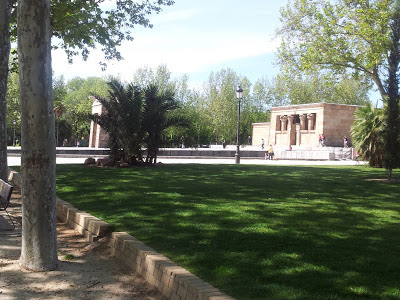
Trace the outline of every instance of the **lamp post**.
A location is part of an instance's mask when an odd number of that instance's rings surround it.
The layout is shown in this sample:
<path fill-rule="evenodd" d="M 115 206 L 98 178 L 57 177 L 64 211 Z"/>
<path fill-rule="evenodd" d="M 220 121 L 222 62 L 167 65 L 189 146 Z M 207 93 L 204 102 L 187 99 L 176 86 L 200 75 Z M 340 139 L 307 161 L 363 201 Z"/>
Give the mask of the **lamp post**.
<path fill-rule="evenodd" d="M 241 100 L 243 97 L 243 90 L 239 85 L 237 88 L 236 92 L 236 96 L 238 100 L 238 111 L 237 130 L 237 139 L 236 148 L 235 159 L 235 163 L 238 164 L 240 163 L 240 146 L 239 142 L 240 124 L 240 108 Z"/>
<path fill-rule="evenodd" d="M 15 148 L 15 132 L 16 120 L 13 120 L 13 145 Z"/>

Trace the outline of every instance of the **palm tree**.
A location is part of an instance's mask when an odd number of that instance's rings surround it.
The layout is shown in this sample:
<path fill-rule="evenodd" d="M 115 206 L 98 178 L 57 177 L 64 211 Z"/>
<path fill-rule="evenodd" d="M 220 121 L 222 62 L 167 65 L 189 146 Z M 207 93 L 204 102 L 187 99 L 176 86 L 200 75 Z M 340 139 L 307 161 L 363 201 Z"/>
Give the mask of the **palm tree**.
<path fill-rule="evenodd" d="M 138 88 L 130 84 L 126 86 L 116 79 L 112 79 L 109 83 L 109 95 L 107 98 L 95 97 L 105 108 L 105 112 L 100 115 L 91 115 L 90 118 L 100 125 L 109 135 L 110 156 L 113 161 L 123 160 L 134 164 L 137 160 L 141 160 L 140 147 L 140 143 L 142 139 L 141 121 L 142 99 L 141 94 Z"/>
<path fill-rule="evenodd" d="M 377 167 L 382 167 L 384 151 L 384 110 L 373 107 L 371 103 L 368 103 L 363 107 L 358 108 L 355 115 L 355 120 L 351 129 L 351 133 L 354 146 L 358 151 L 361 158 L 368 160 L 370 166 Z"/>
<path fill-rule="evenodd" d="M 175 110 L 179 108 L 177 100 L 174 97 L 174 92 L 170 89 L 160 90 L 159 86 L 155 84 L 150 84 L 144 88 L 143 95 L 144 99 L 143 120 L 143 128 L 146 133 L 145 141 L 147 145 L 147 152 L 146 163 L 156 163 L 158 151 L 161 144 L 163 131 L 172 126 L 183 126 L 187 127 L 189 125 L 185 117 L 171 113 Z"/>

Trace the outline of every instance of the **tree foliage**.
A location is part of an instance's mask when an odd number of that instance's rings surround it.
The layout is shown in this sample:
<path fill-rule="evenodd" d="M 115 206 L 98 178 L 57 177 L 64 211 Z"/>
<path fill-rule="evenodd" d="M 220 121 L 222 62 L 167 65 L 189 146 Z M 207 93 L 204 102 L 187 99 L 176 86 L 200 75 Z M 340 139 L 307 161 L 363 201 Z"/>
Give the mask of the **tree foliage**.
<path fill-rule="evenodd" d="M 136 1 L 132 0 L 111 2 L 104 0 L 82 0 L 70 1 L 56 0 L 51 2 L 51 25 L 53 40 L 53 49 L 63 49 L 66 53 L 70 62 L 72 62 L 74 56 L 81 55 L 84 60 L 86 60 L 91 50 L 100 48 L 104 55 L 104 59 L 98 62 L 105 66 L 106 64 L 104 60 L 116 59 L 121 61 L 122 57 L 118 49 L 121 45 L 123 41 L 130 41 L 134 39 L 133 35 L 133 31 L 136 26 L 153 27 L 148 17 L 153 13 L 159 13 L 163 6 L 171 6 L 175 1 L 167 0 L 152 0 Z M 16 31 L 17 27 L 15 15 L 11 26 L 11 33 L 12 37 L 16 38 Z"/>
<path fill-rule="evenodd" d="M 105 112 L 100 115 L 92 115 L 91 118 L 103 128 L 109 135 L 109 145 L 111 154 L 111 158 L 115 161 L 119 160 L 123 160 L 130 163 L 134 163 L 141 158 L 140 151 L 140 145 L 143 135 L 141 128 L 142 98 L 138 89 L 131 84 L 125 86 L 115 78 L 108 82 L 109 89 L 107 98 L 97 96 L 98 101 L 105 107 Z"/>
<path fill-rule="evenodd" d="M 281 20 L 284 26 L 277 32 L 282 38 L 282 44 L 278 53 L 280 63 L 288 68 L 304 71 L 309 71 L 316 68 L 323 68 L 328 69 L 336 74 L 343 74 L 349 71 L 355 78 L 366 76 L 374 82 L 382 96 L 386 95 L 384 70 L 387 65 L 387 54 L 390 43 L 390 28 L 389 24 L 393 16 L 390 9 L 396 0 L 349 1 L 345 0 L 294 0 L 289 2 L 285 8 L 281 10 Z"/>
<path fill-rule="evenodd" d="M 400 167 L 400 132 L 399 97 L 400 99 L 399 90 L 399 77 L 400 51 L 400 1 L 396 1 L 394 8 L 393 17 L 390 24 L 391 32 L 390 41 L 391 41 L 388 59 L 388 76 L 387 89 L 388 93 L 387 100 L 387 108 L 385 112 L 385 120 L 386 126 L 385 133 L 385 146 L 384 165 L 389 171 L 389 179 L 391 179 L 392 169 Z"/>
<path fill-rule="evenodd" d="M 148 27 L 152 27 L 148 18 L 150 14 L 160 12 L 162 7 L 172 5 L 175 1 L 167 0 L 152 0 L 136 1 L 132 0 L 111 2 L 103 0 L 82 0 L 70 1 L 56 0 L 51 2 L 50 12 L 51 24 L 51 33 L 53 37 L 53 49 L 64 49 L 71 63 L 74 56 L 80 55 L 86 60 L 91 50 L 100 48 L 105 57 L 99 61 L 102 66 L 106 66 L 105 60 L 114 59 L 120 60 L 122 58 L 118 48 L 124 40 L 133 40 L 133 29 L 138 25 Z M 10 40 L 17 41 L 17 8 L 15 0 L 4 0 L 0 2 L 2 9 L 0 16 L 0 115 L 0 177 L 7 180 L 7 132 L 5 120 L 6 112 L 6 102 L 8 71 L 8 60 L 11 47 Z M 77 119 L 74 126 L 76 131 L 81 119 L 81 115 L 70 114 L 71 118 Z M 15 63 L 12 69 L 16 70 Z"/>
<path fill-rule="evenodd" d="M 144 105 L 142 122 L 143 120 L 143 129 L 146 134 L 145 143 L 147 146 L 147 152 L 146 163 L 156 163 L 158 151 L 162 141 L 162 135 L 166 129 L 175 126 L 188 126 L 188 121 L 183 115 L 172 114 L 173 111 L 179 108 L 177 100 L 174 98 L 175 92 L 170 89 L 163 90 L 153 83 L 143 88 Z"/>
<path fill-rule="evenodd" d="M 62 119 L 68 121 L 72 126 L 74 141 L 69 143 L 76 144 L 76 141 L 88 136 L 90 128 L 90 121 L 86 116 L 91 113 L 92 106 L 92 102 L 89 97 L 96 95 L 104 98 L 108 93 L 108 87 L 105 79 L 97 77 L 91 77 L 84 79 L 79 77 L 75 77 L 66 84 L 66 94 L 63 103 L 63 112 Z"/>
<path fill-rule="evenodd" d="M 103 128 L 109 135 L 109 142 L 111 157 L 114 161 L 121 160 L 134 164 L 142 161 L 141 147 L 147 147 L 147 156 L 145 160 L 146 163 L 156 163 L 158 151 L 162 141 L 162 135 L 165 130 L 172 126 L 186 126 L 186 119 L 180 116 L 170 114 L 178 108 L 178 104 L 171 89 L 164 90 L 152 83 L 143 87 L 136 86 L 132 84 L 125 85 L 113 78 L 108 84 L 109 90 L 107 98 L 95 97 L 105 106 L 105 112 L 100 115 L 92 115 L 91 118 Z"/>
<path fill-rule="evenodd" d="M 357 109 L 354 123 L 351 129 L 351 133 L 353 144 L 362 159 L 368 161 L 370 166 L 377 167 L 382 167 L 383 163 L 384 143 L 383 135 L 384 129 L 384 111 L 375 107 L 370 103 L 367 103 L 366 105 Z"/>

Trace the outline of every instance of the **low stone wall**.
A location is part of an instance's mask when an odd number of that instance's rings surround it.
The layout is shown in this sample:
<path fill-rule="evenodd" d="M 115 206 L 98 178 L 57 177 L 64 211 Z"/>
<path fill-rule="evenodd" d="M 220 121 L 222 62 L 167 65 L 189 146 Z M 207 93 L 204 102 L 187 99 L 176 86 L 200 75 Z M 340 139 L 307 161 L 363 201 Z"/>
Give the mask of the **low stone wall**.
<path fill-rule="evenodd" d="M 182 268 L 164 256 L 160 254 L 140 241 L 128 234 L 123 232 L 114 232 L 111 236 L 111 245 L 113 255 L 125 262 L 129 266 L 159 290 L 163 295 L 169 299 L 184 300 L 233 300 L 233 298 L 224 294 L 219 290 L 183 268 Z"/>
<path fill-rule="evenodd" d="M 282 146 L 273 146 L 275 154 L 275 158 L 278 159 L 320 160 L 351 159 L 352 155 L 348 152 L 353 148 L 331 147 L 313 147 L 293 146 L 293 153 L 288 153 L 288 147 Z M 158 157 L 181 158 L 230 158 L 234 159 L 236 151 L 236 145 L 228 145 L 225 149 L 220 145 L 211 145 L 210 148 L 159 148 Z M 62 148 L 57 148 L 57 156 L 62 157 L 103 157 L 107 155 L 107 149 L 103 149 L 76 147 L 64 147 Z M 269 145 L 265 144 L 264 150 L 258 145 L 240 145 L 240 156 L 244 159 L 264 159 L 265 153 L 269 149 Z M 7 151 L 9 156 L 20 156 L 20 149 L 9 147 Z"/>
<path fill-rule="evenodd" d="M 112 254 L 122 261 L 145 279 L 150 284 L 156 287 L 167 299 L 176 300 L 233 300 L 235 299 L 223 293 L 219 290 L 157 252 L 132 236 L 124 232 L 112 232 L 113 229 L 111 225 L 89 214 L 79 210 L 70 204 L 57 197 L 57 217 L 84 236 L 89 241 L 93 242 L 100 238 L 111 234 L 110 246 L 112 250 Z M 11 170 L 9 173 L 9 182 L 16 186 L 21 187 L 21 177 L 19 173 Z"/>
<path fill-rule="evenodd" d="M 87 241 L 93 242 L 99 239 L 108 235 L 113 231 L 113 227 L 109 224 L 89 214 L 79 210 L 70 204 L 57 197 L 56 209 L 57 211 L 57 218 L 68 225 L 71 228 L 83 235 Z"/>
<path fill-rule="evenodd" d="M 183 149 L 173 148 L 163 148 L 159 149 L 158 156 L 161 157 L 181 157 L 208 158 L 212 157 L 217 158 L 235 158 L 236 148 L 231 147 L 224 150 L 220 145 L 220 149 L 217 148 L 209 149 L 206 148 L 204 149 L 198 148 L 200 149 L 188 148 Z M 263 151 L 249 150 L 245 150 L 242 148 L 240 148 L 240 156 L 244 158 L 263 158 Z"/>
<path fill-rule="evenodd" d="M 295 160 L 335 160 L 335 153 L 333 152 L 328 151 L 324 151 L 320 150 L 322 151 L 276 151 L 275 155 L 277 159 L 288 160 L 292 159 Z"/>

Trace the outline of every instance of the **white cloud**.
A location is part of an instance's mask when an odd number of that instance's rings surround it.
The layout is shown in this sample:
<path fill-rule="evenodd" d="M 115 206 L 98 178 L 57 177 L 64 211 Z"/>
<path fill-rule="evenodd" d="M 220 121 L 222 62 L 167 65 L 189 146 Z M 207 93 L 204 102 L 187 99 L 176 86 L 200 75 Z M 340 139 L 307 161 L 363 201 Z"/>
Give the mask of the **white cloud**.
<path fill-rule="evenodd" d="M 130 80 L 136 69 L 144 66 L 155 67 L 161 64 L 166 64 L 172 73 L 190 73 L 208 70 L 213 65 L 228 61 L 270 53 L 276 50 L 279 43 L 267 37 L 261 38 L 254 36 L 241 37 L 239 41 L 235 37 L 199 36 L 189 38 L 182 44 L 176 43 L 165 36 L 160 36 L 156 38 L 146 37 L 139 37 L 132 42 L 125 43 L 121 50 L 124 60 L 118 62 L 114 61 L 108 62 L 108 67 L 106 73 L 102 72 L 98 63 L 103 57 L 101 52 L 97 50 L 92 52 L 87 62 L 83 62 L 80 58 L 76 58 L 73 65 L 67 64 L 65 54 L 59 51 L 53 52 L 53 69 L 58 73 L 67 73 L 65 76 L 69 79 L 68 73 L 83 77 L 94 76 L 102 76 L 107 74 L 120 75 L 125 80 Z"/>
<path fill-rule="evenodd" d="M 161 64 L 166 64 L 171 72 L 180 74 L 187 73 L 190 77 L 190 73 L 209 72 L 216 65 L 237 60 L 270 54 L 276 50 L 279 45 L 278 40 L 273 40 L 268 20 L 273 19 L 268 15 L 277 13 L 265 8 L 264 2 L 260 0 L 263 7 L 250 16 L 260 21 L 254 23 L 243 21 L 238 23 L 229 9 L 224 6 L 224 13 L 216 17 L 215 3 L 211 1 L 207 2 L 210 7 L 196 2 L 197 6 L 182 2 L 180 8 L 173 6 L 165 9 L 161 14 L 152 16 L 151 21 L 155 27 L 151 29 L 137 28 L 134 33 L 135 40 L 131 42 L 125 42 L 119 50 L 124 58 L 121 62 L 112 61 L 108 63 L 108 68 L 106 72 L 102 72 L 98 63 L 103 59 L 103 54 L 98 50 L 92 51 L 87 62 L 83 62 L 80 58 L 76 58 L 73 65 L 68 65 L 65 54 L 61 50 L 53 52 L 53 67 L 56 75 L 64 74 L 67 79 L 76 76 L 86 77 L 91 76 L 120 75 L 122 79 L 129 81 L 137 68 L 145 66 L 155 67 Z"/>

